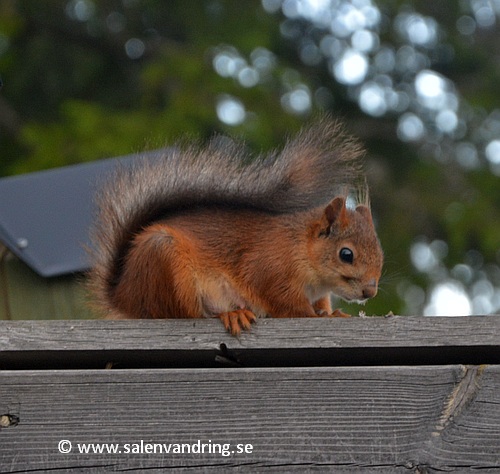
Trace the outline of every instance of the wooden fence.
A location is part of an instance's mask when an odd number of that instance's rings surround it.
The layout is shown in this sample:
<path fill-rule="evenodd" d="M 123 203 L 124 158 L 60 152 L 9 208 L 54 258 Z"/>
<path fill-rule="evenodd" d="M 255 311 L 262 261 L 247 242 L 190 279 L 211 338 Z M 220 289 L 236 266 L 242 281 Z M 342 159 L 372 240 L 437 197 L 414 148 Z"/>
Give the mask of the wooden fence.
<path fill-rule="evenodd" d="M 0 472 L 48 471 L 71 472 L 190 470 L 194 472 L 248 471 L 299 472 L 462 472 L 475 469 L 500 472 L 500 316 L 434 318 L 393 316 L 385 318 L 317 319 L 263 319 L 238 339 L 225 334 L 219 320 L 109 321 L 0 321 Z"/>

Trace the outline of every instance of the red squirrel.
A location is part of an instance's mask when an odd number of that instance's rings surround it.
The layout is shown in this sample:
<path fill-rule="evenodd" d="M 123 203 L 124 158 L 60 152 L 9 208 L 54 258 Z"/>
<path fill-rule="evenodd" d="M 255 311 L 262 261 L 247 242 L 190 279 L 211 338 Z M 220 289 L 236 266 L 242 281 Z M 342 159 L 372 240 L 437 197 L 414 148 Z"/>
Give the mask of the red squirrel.
<path fill-rule="evenodd" d="M 88 278 L 94 299 L 109 318 L 188 318 L 219 317 L 230 334 L 238 335 L 260 316 L 281 317 L 349 316 L 339 310 L 332 311 L 330 296 L 335 295 L 345 300 L 362 302 L 376 295 L 383 262 L 383 254 L 371 216 L 361 162 L 364 152 L 359 143 L 346 133 L 340 122 L 324 118 L 288 141 L 281 151 L 250 159 L 242 146 L 223 138 L 214 139 L 204 148 L 192 146 L 182 150 L 176 149 L 155 160 L 140 159 L 131 167 L 118 169 L 100 192 L 98 198 L 98 215 L 93 232 L 93 266 Z M 352 192 L 360 194 L 365 194 L 363 202 L 350 206 Z"/>

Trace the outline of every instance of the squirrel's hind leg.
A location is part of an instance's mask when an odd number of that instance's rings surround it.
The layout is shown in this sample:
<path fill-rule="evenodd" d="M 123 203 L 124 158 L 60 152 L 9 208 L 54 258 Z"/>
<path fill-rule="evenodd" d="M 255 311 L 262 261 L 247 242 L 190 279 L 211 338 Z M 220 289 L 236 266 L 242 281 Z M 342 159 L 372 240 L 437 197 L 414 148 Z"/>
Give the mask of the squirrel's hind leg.
<path fill-rule="evenodd" d="M 127 256 L 121 277 L 114 295 L 114 306 L 132 318 L 197 318 L 203 316 L 202 306 L 195 275 L 191 267 L 190 262 L 194 256 L 188 242 L 181 235 L 161 224 L 154 224 L 137 235 Z"/>

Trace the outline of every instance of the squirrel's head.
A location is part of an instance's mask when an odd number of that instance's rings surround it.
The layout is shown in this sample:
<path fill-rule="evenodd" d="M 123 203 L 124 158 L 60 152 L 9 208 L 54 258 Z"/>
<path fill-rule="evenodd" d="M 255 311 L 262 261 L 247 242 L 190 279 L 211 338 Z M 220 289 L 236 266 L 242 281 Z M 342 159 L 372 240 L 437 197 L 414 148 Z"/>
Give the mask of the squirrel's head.
<path fill-rule="evenodd" d="M 365 205 L 359 205 L 353 209 L 347 208 L 345 197 L 335 197 L 323 211 L 319 224 L 315 226 L 315 243 L 314 247 L 318 252 L 316 262 L 320 264 L 317 271 L 321 279 L 321 285 L 329 287 L 334 294 L 345 300 L 362 302 L 376 295 L 383 264 L 383 253 L 376 232 L 369 207 Z"/>

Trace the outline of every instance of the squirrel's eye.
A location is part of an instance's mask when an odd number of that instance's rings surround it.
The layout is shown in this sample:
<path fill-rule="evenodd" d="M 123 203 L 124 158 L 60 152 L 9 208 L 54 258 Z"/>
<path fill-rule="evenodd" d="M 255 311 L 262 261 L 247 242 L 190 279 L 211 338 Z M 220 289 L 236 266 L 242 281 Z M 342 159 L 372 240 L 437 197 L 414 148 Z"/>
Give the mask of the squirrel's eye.
<path fill-rule="evenodd" d="M 340 259 L 345 263 L 352 264 L 354 259 L 354 255 L 352 250 L 346 247 L 345 247 L 340 250 L 339 255 Z"/>

